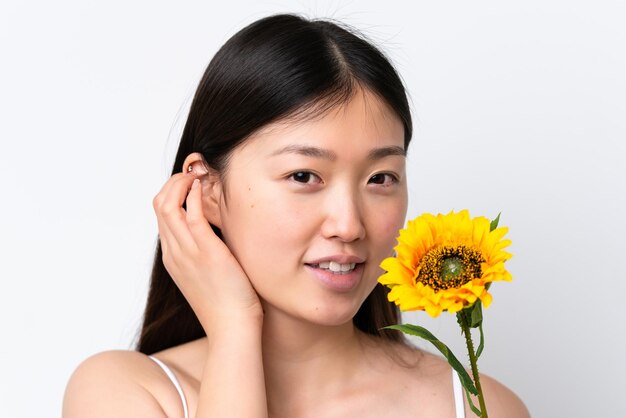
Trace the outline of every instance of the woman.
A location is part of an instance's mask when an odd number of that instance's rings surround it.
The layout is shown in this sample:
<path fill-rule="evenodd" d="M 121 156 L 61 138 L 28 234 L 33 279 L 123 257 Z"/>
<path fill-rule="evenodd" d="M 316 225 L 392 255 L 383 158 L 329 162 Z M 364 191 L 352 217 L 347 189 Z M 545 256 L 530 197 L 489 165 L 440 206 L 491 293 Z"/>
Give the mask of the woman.
<path fill-rule="evenodd" d="M 259 20 L 234 35 L 213 58 L 199 84 L 181 140 L 172 175 L 153 201 L 160 232 L 145 317 L 137 352 L 113 351 L 95 355 L 81 364 L 68 383 L 63 416 L 238 417 L 446 417 L 463 416 L 464 403 L 458 389 L 453 389 L 453 374 L 445 361 L 411 347 L 399 334 L 379 329 L 399 321 L 398 311 L 386 300 L 386 290 L 375 282 L 381 273 L 379 262 L 392 253 L 398 229 L 403 225 L 407 207 L 405 156 L 411 136 L 411 118 L 404 87 L 390 63 L 371 44 L 335 24 L 287 15 L 278 15 Z M 486 376 L 484 385 L 491 416 L 524 417 L 528 414 L 516 395 Z"/>

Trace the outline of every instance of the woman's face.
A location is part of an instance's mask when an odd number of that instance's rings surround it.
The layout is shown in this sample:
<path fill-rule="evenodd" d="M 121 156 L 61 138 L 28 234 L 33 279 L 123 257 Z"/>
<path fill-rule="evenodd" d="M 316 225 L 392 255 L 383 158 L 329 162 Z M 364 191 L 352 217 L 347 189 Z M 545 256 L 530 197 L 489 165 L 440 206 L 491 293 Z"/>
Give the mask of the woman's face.
<path fill-rule="evenodd" d="M 220 204 L 221 229 L 227 244 L 242 266 L 263 302 L 265 310 L 276 309 L 295 317 L 319 324 L 338 325 L 350 321 L 374 286 L 381 271 L 378 263 L 391 254 L 399 228 L 403 226 L 407 205 L 403 125 L 393 111 L 369 91 L 358 91 L 349 103 L 314 120 L 299 122 L 280 122 L 267 126 L 233 151 L 225 176 L 225 199 Z"/>

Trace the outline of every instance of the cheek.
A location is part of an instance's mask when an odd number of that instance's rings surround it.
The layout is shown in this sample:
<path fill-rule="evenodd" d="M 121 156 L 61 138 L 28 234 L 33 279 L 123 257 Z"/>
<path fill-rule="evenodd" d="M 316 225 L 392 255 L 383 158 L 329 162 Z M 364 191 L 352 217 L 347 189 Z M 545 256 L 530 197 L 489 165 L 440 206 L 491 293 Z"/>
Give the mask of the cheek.
<path fill-rule="evenodd" d="M 260 277 L 268 271 L 276 273 L 279 268 L 286 265 L 285 260 L 292 260 L 302 254 L 308 241 L 308 229 L 301 209 L 297 203 L 286 199 L 278 193 L 272 193 L 272 188 L 258 186 L 242 188 L 240 193 L 229 199 L 227 207 L 223 207 L 222 216 L 224 227 L 223 231 L 227 244 L 250 276 Z"/>
<path fill-rule="evenodd" d="M 380 242 L 380 250 L 386 256 L 390 255 L 397 242 L 396 238 L 398 237 L 400 229 L 404 226 L 404 222 L 406 214 L 406 205 L 401 203 L 387 207 L 386 210 L 376 216 L 372 216 L 373 221 L 376 224 L 372 227 L 375 231 L 376 240 Z"/>
<path fill-rule="evenodd" d="M 279 193 L 272 193 L 272 188 L 250 193 L 239 212 L 240 219 L 244 219 L 250 233 L 249 238 L 267 243 L 271 242 L 276 246 L 284 250 L 291 247 L 297 243 L 304 243 L 310 236 L 311 231 L 310 204 L 304 207 L 296 200 L 291 199 Z M 258 249 L 268 250 L 267 245 Z"/>
<path fill-rule="evenodd" d="M 393 255 L 393 248 L 397 243 L 399 232 L 403 225 L 406 214 L 406 206 L 403 200 L 399 199 L 396 201 L 381 206 L 379 201 L 377 205 L 372 206 L 372 211 L 367 214 L 367 219 L 369 220 L 368 229 L 370 244 L 370 260 L 369 267 L 366 273 L 367 281 L 370 291 L 376 286 L 378 277 L 385 272 L 379 266 L 384 259 Z"/>

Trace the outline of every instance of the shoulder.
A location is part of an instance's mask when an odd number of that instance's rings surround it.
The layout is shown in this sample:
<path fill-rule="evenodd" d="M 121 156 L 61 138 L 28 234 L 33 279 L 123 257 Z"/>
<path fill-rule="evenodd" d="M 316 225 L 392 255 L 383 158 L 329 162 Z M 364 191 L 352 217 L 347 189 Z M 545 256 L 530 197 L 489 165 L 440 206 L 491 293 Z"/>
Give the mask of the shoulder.
<path fill-rule="evenodd" d="M 481 373 L 480 380 L 483 390 L 489 416 L 495 418 L 501 417 L 512 418 L 530 418 L 530 413 L 522 401 L 511 389 L 489 376 Z M 478 405 L 477 399 L 475 399 L 473 404 Z M 466 404 L 466 410 L 470 411 L 469 406 Z"/>
<path fill-rule="evenodd" d="M 480 380 L 486 403 L 489 416 L 493 418 L 529 418 L 530 414 L 521 399 L 509 388 L 488 375 L 480 373 Z M 451 367 L 445 359 L 437 355 L 422 352 L 417 354 L 419 361 L 416 367 L 431 377 L 433 384 L 438 384 L 441 390 L 445 392 L 446 387 L 450 388 L 452 385 L 452 371 Z M 468 401 L 464 395 L 466 416 L 471 416 L 471 411 Z M 479 405 L 477 398 L 472 397 L 475 406 Z M 467 372 L 471 374 L 471 370 Z"/>
<path fill-rule="evenodd" d="M 387 360 L 379 353 L 375 353 L 375 358 L 378 363 L 383 358 L 385 374 L 389 378 L 388 385 L 397 389 L 411 387 L 409 398 L 401 401 L 403 405 L 407 405 L 414 401 L 420 401 L 422 410 L 425 404 L 429 406 L 426 416 L 442 416 L 453 414 L 454 401 L 453 386 L 453 370 L 446 360 L 442 357 L 406 344 L 392 344 L 382 342 L 377 345 L 384 347 L 384 354 L 394 353 Z M 481 374 L 481 381 L 490 417 L 526 418 L 530 416 L 524 404 L 516 394 L 504 385 L 488 375 Z M 466 416 L 473 416 L 467 400 L 464 395 Z M 474 398 L 474 404 L 478 406 L 478 401 Z"/>
<path fill-rule="evenodd" d="M 98 353 L 84 360 L 75 370 L 71 376 L 66 387 L 63 403 L 63 417 L 68 418 L 89 416 L 96 417 L 142 416 L 161 417 L 166 417 L 167 402 L 168 394 L 171 390 L 168 386 L 168 379 L 157 364 L 142 353 L 131 351 L 115 350 Z"/>

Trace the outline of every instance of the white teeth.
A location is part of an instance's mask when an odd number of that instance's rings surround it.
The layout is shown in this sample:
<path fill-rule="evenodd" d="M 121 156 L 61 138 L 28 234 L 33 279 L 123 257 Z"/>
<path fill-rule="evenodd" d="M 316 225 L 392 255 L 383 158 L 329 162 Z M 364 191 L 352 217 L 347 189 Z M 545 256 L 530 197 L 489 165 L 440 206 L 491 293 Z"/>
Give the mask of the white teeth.
<path fill-rule="evenodd" d="M 329 262 L 322 262 L 318 264 L 319 268 L 323 269 L 327 269 L 335 273 L 343 273 L 348 272 L 354 269 L 357 263 L 351 263 L 343 264 L 332 261 Z"/>

